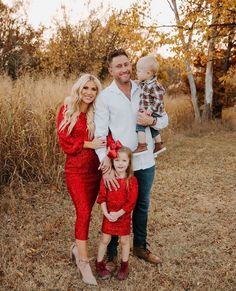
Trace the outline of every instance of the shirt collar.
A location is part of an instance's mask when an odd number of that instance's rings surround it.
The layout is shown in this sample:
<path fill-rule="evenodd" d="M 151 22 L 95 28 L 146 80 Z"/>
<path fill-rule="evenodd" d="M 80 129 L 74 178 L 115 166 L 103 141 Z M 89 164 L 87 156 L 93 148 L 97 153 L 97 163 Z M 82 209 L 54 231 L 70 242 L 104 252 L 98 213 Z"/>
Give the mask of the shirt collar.
<path fill-rule="evenodd" d="M 116 80 L 113 80 L 109 87 L 111 91 L 112 91 L 118 94 L 122 92 L 121 91 L 118 87 L 115 81 Z M 132 86 L 131 91 L 131 97 L 138 89 L 138 85 L 132 80 L 130 80 Z"/>
<path fill-rule="evenodd" d="M 145 80 L 140 83 L 141 86 L 143 87 L 145 85 L 149 88 L 153 86 L 153 84 L 157 83 L 157 79 L 156 76 L 153 76 L 151 79 Z"/>
<path fill-rule="evenodd" d="M 158 88 L 164 91 L 164 89 L 162 85 L 157 81 L 157 77 L 155 76 L 152 77 L 152 78 L 141 82 L 140 84 L 142 88 L 144 85 L 149 89 L 153 87 L 154 86 L 160 87 Z"/>

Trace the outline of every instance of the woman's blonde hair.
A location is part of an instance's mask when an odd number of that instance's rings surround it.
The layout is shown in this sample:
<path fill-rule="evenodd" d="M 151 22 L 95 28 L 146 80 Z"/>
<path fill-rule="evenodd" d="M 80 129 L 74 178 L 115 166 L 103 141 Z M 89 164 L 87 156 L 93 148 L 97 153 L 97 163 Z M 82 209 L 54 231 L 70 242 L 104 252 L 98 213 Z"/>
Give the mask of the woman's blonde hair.
<path fill-rule="evenodd" d="M 65 109 L 63 113 L 64 117 L 59 127 L 60 131 L 64 129 L 68 126 L 68 130 L 67 134 L 70 135 L 71 132 L 76 123 L 78 117 L 80 113 L 81 96 L 81 92 L 86 83 L 90 81 L 94 82 L 97 88 L 97 95 L 99 94 L 102 88 L 100 81 L 94 76 L 90 74 L 83 74 L 72 87 L 71 94 L 68 98 L 67 96 L 64 101 Z M 90 138 L 93 138 L 95 129 L 94 118 L 94 111 L 95 99 L 89 106 L 87 112 L 86 111 L 87 121 L 87 128 L 89 135 Z"/>
<path fill-rule="evenodd" d="M 129 164 L 126 171 L 127 175 L 126 180 L 127 178 L 127 189 L 129 188 L 130 182 L 129 184 L 130 180 L 130 179 L 133 175 L 133 170 L 132 159 L 133 155 L 131 150 L 130 149 L 130 148 L 123 146 L 121 148 L 117 150 L 118 155 L 120 153 L 126 153 L 128 157 L 129 161 Z M 114 159 L 112 159 L 112 164 L 114 168 L 114 162 L 113 164 Z"/>

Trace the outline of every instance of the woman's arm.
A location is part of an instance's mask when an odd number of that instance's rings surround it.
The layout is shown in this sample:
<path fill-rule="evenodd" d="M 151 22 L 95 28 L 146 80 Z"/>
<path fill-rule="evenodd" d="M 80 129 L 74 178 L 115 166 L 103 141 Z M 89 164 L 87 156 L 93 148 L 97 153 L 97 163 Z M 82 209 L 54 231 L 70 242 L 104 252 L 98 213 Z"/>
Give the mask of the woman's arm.
<path fill-rule="evenodd" d="M 84 146 L 82 147 L 86 148 L 97 149 L 106 147 L 106 139 L 98 138 L 97 137 L 95 138 L 91 141 L 84 141 Z"/>
<path fill-rule="evenodd" d="M 59 143 L 61 147 L 66 154 L 76 154 L 80 152 L 83 149 L 84 145 L 84 136 L 74 137 L 72 135 L 68 135 L 68 126 L 67 126 L 62 130 L 59 129 L 61 123 L 64 117 L 63 114 L 65 108 L 63 105 L 60 109 L 60 110 L 57 117 L 57 131 L 58 135 Z"/>

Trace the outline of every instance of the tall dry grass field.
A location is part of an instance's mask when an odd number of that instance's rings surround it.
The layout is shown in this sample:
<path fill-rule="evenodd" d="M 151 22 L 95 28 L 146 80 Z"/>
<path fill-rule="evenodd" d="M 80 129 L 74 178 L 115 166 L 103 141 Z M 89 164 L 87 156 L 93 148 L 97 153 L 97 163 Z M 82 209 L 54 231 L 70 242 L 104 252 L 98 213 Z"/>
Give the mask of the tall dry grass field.
<path fill-rule="evenodd" d="M 69 95 L 71 87 L 75 79 L 67 80 L 61 77 L 47 77 L 39 79 L 34 79 L 29 76 L 25 76 L 13 82 L 8 77 L 2 76 L 0 78 L 1 85 L 0 90 L 0 146 L 1 150 L 0 157 L 1 166 L 0 171 L 0 180 L 1 184 L 6 184 L 12 182 L 37 181 L 59 185 L 62 181 L 63 165 L 64 157 L 58 146 L 55 128 L 55 121 L 58 105 L 63 101 L 64 97 Z M 167 139 L 176 132 L 187 127 L 192 123 L 193 119 L 192 107 L 188 96 L 180 96 L 177 98 L 166 97 L 166 108 L 170 118 L 170 126 L 163 133 L 164 138 Z"/>
<path fill-rule="evenodd" d="M 235 194 L 236 184 L 235 177 L 236 153 L 235 149 L 236 137 L 232 130 L 236 120 L 234 108 L 223 111 L 223 123 L 215 122 L 195 125 L 189 96 L 166 96 L 165 103 L 170 120 L 168 128 L 162 131 L 162 138 L 166 141 L 167 151 L 158 158 L 156 175 L 152 191 L 148 228 L 148 241 L 153 252 L 161 256 L 164 263 L 160 268 L 142 261 L 131 255 L 130 260 L 131 271 L 128 280 L 119 283 L 113 276 L 109 281 L 99 280 L 98 290 L 154 290 L 167 291 L 192 290 L 200 291 L 204 290 L 234 291 L 236 286 L 235 263 Z M 69 94 L 73 79 L 67 81 L 62 78 L 47 77 L 36 80 L 28 76 L 13 82 L 6 77 L 0 77 L 0 180 L 2 187 L 0 209 L 0 290 L 32 291 L 59 290 L 75 291 L 92 289 L 83 284 L 69 258 L 68 250 L 74 238 L 73 228 L 75 217 L 73 205 L 63 183 L 63 172 L 64 156 L 58 146 L 55 128 L 55 121 L 58 104 Z M 89 254 L 95 259 L 102 219 L 100 208 L 96 204 L 92 213 L 89 240 Z M 94 259 L 91 264 L 94 272 Z"/>
<path fill-rule="evenodd" d="M 58 104 L 69 94 L 72 81 L 67 81 L 61 78 L 43 78 L 39 80 L 35 80 L 29 76 L 26 76 L 13 82 L 7 77 L 1 76 L 0 99 L 0 131 L 1 136 L 0 145 L 1 149 L 0 160 L 2 166 L 0 170 L 1 183 L 5 183 L 15 180 L 20 181 L 24 180 L 31 181 L 56 182 L 60 171 L 61 157 L 57 142 L 55 131 L 55 120 Z"/>

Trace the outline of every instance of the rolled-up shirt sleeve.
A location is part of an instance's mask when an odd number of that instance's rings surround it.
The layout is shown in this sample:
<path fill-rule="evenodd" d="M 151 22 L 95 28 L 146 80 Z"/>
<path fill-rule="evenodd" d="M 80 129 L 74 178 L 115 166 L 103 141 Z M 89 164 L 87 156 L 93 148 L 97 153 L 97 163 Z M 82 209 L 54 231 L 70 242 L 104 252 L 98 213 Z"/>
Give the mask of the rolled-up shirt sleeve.
<path fill-rule="evenodd" d="M 159 130 L 163 129 L 167 127 L 169 122 L 168 114 L 165 112 L 167 111 L 163 112 L 163 113 L 161 117 L 156 117 L 157 122 L 156 122 L 155 126 L 152 126 L 154 129 Z"/>
<path fill-rule="evenodd" d="M 95 106 L 95 114 L 94 118 L 95 124 L 95 136 L 98 137 L 106 137 L 108 136 L 109 128 L 109 110 L 107 105 L 104 101 L 106 97 L 104 94 L 100 94 L 97 98 Z M 105 148 L 99 148 L 101 149 L 96 149 L 96 154 L 97 154 L 100 161 L 102 161 L 106 155 L 107 151 L 107 149 Z"/>

